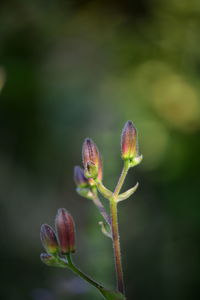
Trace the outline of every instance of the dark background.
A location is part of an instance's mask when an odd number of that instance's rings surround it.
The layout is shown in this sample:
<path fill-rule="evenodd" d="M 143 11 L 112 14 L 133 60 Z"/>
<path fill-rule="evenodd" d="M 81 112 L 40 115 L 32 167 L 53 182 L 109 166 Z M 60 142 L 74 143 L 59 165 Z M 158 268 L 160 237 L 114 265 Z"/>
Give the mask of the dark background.
<path fill-rule="evenodd" d="M 98 293 L 67 270 L 49 268 L 40 262 L 39 255 L 43 251 L 39 237 L 41 223 L 54 224 L 54 217 L 59 207 L 66 207 L 75 218 L 77 231 L 77 252 L 73 259 L 82 269 L 110 288 L 114 287 L 114 274 L 112 248 L 108 239 L 102 235 L 97 224 L 101 218 L 89 200 L 80 197 L 76 194 L 73 179 L 73 166 L 81 163 L 81 150 L 83 139 L 88 136 L 96 142 L 103 156 L 104 164 L 104 184 L 113 189 L 122 167 L 120 156 L 120 133 L 127 119 L 133 120 L 138 129 L 140 150 L 144 157 L 142 164 L 130 171 L 125 187 L 131 187 L 139 180 L 140 186 L 135 195 L 120 205 L 120 230 L 127 295 L 128 300 L 190 300 L 199 299 L 200 271 L 200 203 L 199 199 L 200 137 L 200 1 L 190 0 L 80 1 L 2 0 L 0 6 L 0 184 L 1 255 L 0 260 L 1 287 L 0 297 L 5 300 L 20 300 L 101 299 Z"/>

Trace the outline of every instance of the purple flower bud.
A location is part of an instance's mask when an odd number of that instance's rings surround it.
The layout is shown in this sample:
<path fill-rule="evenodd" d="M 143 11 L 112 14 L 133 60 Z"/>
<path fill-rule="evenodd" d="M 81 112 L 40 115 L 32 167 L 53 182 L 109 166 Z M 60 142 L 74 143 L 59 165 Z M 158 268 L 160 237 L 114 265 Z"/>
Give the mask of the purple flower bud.
<path fill-rule="evenodd" d="M 40 235 L 42 243 L 46 251 L 51 254 L 56 254 L 59 250 L 57 239 L 54 230 L 47 224 L 43 224 L 41 227 Z"/>
<path fill-rule="evenodd" d="M 121 139 L 121 148 L 122 158 L 125 160 L 129 159 L 131 160 L 137 156 L 138 155 L 137 136 L 137 131 L 132 122 L 133 121 L 127 121 L 123 129 Z"/>
<path fill-rule="evenodd" d="M 91 166 L 91 162 L 96 168 L 95 176 L 100 180 L 102 180 L 102 162 L 100 154 L 98 149 L 96 145 L 90 138 L 86 138 L 83 144 L 82 150 L 82 154 L 83 164 L 86 171 L 86 172 L 89 171 L 87 166 Z M 91 174 L 91 178 L 93 178 L 93 175 L 95 174 Z M 97 172 L 97 176 L 96 175 Z"/>
<path fill-rule="evenodd" d="M 75 252 L 75 230 L 74 221 L 72 217 L 65 208 L 60 208 L 58 211 L 58 212 L 55 219 L 55 225 L 57 232 L 60 248 L 60 250 L 62 254 L 66 254 Z"/>
<path fill-rule="evenodd" d="M 88 180 L 85 176 L 84 174 L 84 170 L 79 166 L 75 166 L 74 171 L 74 180 L 78 188 L 84 188 L 89 186 L 89 184 Z"/>

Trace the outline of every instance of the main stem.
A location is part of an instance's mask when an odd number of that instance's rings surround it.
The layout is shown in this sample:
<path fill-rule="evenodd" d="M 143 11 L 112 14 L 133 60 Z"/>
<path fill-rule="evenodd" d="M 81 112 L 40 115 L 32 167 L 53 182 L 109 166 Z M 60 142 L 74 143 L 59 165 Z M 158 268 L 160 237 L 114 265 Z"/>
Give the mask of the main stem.
<path fill-rule="evenodd" d="M 128 162 L 126 160 L 124 163 L 124 167 L 114 192 L 113 196 L 110 200 L 111 221 L 112 233 L 113 246 L 114 252 L 115 264 L 117 280 L 118 291 L 124 294 L 125 290 L 124 288 L 123 271 L 121 258 L 120 239 L 119 235 L 118 218 L 117 203 L 117 199 L 123 184 L 129 168 L 128 166 Z"/>

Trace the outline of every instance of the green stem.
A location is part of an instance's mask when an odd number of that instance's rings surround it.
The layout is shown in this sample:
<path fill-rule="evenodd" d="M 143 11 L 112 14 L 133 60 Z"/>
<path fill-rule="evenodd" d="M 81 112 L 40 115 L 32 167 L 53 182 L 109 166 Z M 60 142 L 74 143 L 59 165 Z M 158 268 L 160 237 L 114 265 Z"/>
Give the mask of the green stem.
<path fill-rule="evenodd" d="M 92 279 L 88 276 L 75 266 L 71 258 L 71 255 L 69 254 L 67 255 L 68 265 L 73 272 L 86 281 L 92 285 L 96 288 L 101 291 L 101 290 L 105 288 L 104 287 Z"/>
<path fill-rule="evenodd" d="M 114 197 L 117 198 L 118 194 L 119 194 L 124 182 L 124 181 L 129 169 L 129 161 L 127 160 L 124 161 L 124 166 L 121 174 L 115 189 L 114 193 Z"/>
<path fill-rule="evenodd" d="M 96 288 L 97 288 L 103 297 L 108 300 L 113 300 L 117 299 L 122 300 L 126 300 L 123 296 L 123 295 L 115 291 L 111 291 L 106 289 L 101 285 L 92 279 L 75 266 L 71 258 L 71 255 L 69 254 L 66 255 L 67 259 L 67 263 L 65 260 L 64 265 L 69 267 L 74 273 L 83 279 Z"/>
<path fill-rule="evenodd" d="M 128 163 L 126 160 L 124 163 L 124 167 L 114 192 L 113 196 L 110 200 L 111 221 L 112 231 L 112 235 L 114 254 L 115 264 L 117 280 L 118 291 L 124 294 L 125 290 L 124 288 L 123 271 L 121 257 L 120 241 L 119 236 L 118 219 L 117 202 L 117 198 L 119 194 L 123 184 L 129 168 Z"/>

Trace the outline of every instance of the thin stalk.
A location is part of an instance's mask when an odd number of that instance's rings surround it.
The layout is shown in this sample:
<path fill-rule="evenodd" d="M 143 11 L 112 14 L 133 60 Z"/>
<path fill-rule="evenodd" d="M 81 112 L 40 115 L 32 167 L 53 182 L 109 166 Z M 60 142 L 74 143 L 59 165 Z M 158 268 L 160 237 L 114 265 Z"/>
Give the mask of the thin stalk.
<path fill-rule="evenodd" d="M 117 198 L 119 194 L 123 184 L 129 168 L 128 166 L 128 162 L 126 160 L 124 163 L 124 167 L 121 174 L 118 182 L 112 197 L 110 200 L 111 223 L 112 231 L 112 235 L 114 254 L 116 272 L 117 282 L 118 291 L 124 294 L 125 290 L 124 286 L 123 273 L 122 263 L 121 258 L 120 239 L 119 234 L 118 219 L 117 202 Z"/>
<path fill-rule="evenodd" d="M 109 226 L 111 226 L 111 219 L 102 203 L 98 197 L 96 188 L 94 188 L 93 191 L 94 198 L 93 199 L 92 198 L 93 202 L 98 209 L 100 213 L 103 217 Z"/>
<path fill-rule="evenodd" d="M 74 273 L 86 281 L 93 286 L 98 289 L 101 294 L 104 298 L 105 299 L 118 299 L 125 300 L 125 299 L 122 294 L 116 293 L 115 291 L 111 291 L 104 288 L 103 286 L 92 279 L 75 266 L 71 258 L 71 255 L 69 254 L 66 255 L 67 259 L 67 263 L 65 263 L 65 267 L 67 265 Z"/>
<path fill-rule="evenodd" d="M 92 279 L 75 266 L 71 258 L 70 254 L 67 255 L 68 265 L 73 272 L 86 281 L 92 285 L 96 288 L 101 291 L 101 290 L 105 288 L 104 287 Z"/>
<path fill-rule="evenodd" d="M 116 199 L 119 194 L 122 187 L 127 174 L 129 169 L 129 163 L 126 159 L 124 162 L 124 166 L 121 174 L 117 184 L 114 191 L 114 196 Z"/>

